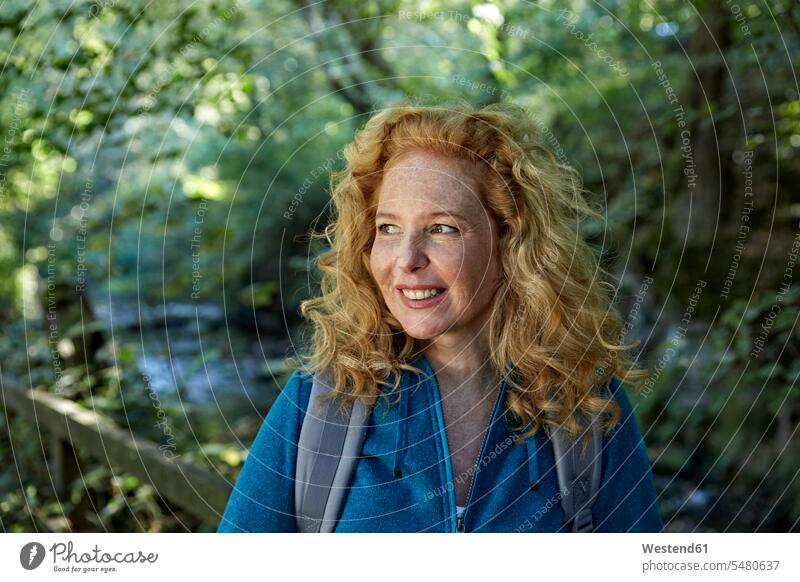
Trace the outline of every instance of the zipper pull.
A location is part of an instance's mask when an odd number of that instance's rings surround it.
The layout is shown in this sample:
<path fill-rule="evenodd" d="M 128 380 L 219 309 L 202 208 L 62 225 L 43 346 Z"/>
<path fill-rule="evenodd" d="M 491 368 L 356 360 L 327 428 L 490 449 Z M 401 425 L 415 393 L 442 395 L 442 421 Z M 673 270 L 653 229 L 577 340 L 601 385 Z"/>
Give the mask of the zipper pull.
<path fill-rule="evenodd" d="M 456 529 L 458 533 L 463 533 L 464 531 L 464 523 L 463 516 L 461 517 L 457 517 L 456 525 Z"/>

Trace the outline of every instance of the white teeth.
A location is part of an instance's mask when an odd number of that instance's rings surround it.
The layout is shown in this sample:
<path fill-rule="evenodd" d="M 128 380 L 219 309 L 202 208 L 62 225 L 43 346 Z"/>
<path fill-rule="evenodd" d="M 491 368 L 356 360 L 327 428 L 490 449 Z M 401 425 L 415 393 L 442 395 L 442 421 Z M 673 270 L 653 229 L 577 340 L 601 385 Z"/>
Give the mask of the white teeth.
<path fill-rule="evenodd" d="M 433 289 L 423 291 L 417 290 L 402 289 L 403 294 L 408 298 L 411 299 L 419 300 L 427 298 L 432 297 L 440 293 L 440 291 Z"/>

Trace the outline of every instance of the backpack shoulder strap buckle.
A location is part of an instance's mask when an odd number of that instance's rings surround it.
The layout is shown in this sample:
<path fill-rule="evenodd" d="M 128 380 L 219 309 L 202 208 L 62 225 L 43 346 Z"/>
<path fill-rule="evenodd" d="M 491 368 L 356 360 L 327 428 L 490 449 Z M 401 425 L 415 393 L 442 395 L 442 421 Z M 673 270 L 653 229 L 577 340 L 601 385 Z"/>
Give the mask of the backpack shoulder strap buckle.
<path fill-rule="evenodd" d="M 599 491 L 602 467 L 603 432 L 595 418 L 586 429 L 589 433 L 588 446 L 582 451 L 582 437 L 573 438 L 560 428 L 555 428 L 550 432 L 553 445 L 561 506 L 564 514 L 564 524 L 573 532 L 589 532 L 594 531 L 592 508 Z"/>

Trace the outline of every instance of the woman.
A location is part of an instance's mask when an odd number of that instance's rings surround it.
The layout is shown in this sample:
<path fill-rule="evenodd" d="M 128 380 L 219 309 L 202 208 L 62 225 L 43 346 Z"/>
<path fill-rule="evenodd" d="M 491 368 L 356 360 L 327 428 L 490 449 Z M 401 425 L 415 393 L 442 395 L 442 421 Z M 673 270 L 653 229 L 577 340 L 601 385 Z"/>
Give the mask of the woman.
<path fill-rule="evenodd" d="M 298 441 L 315 375 L 328 374 L 343 407 L 361 401 L 370 411 L 368 428 L 335 527 L 335 532 L 567 531 L 560 501 L 570 492 L 559 486 L 553 443 L 553 429 L 578 439 L 594 422 L 602 427 L 602 473 L 591 513 L 594 531 L 658 531 L 661 527 L 649 461 L 620 376 L 635 384 L 645 373 L 632 368 L 625 355 L 631 346 L 619 346 L 620 326 L 590 250 L 577 234 L 576 221 L 597 214 L 582 200 L 577 179 L 537 139 L 535 125 L 521 108 L 496 104 L 476 111 L 463 104 L 453 108 L 399 107 L 376 113 L 345 151 L 346 167 L 332 177 L 335 220 L 324 232 L 332 248 L 319 259 L 323 295 L 305 302 L 300 310 L 313 324 L 312 344 L 301 371 L 294 372 L 261 427 L 229 501 L 218 531 L 296 531 L 294 494 Z"/>

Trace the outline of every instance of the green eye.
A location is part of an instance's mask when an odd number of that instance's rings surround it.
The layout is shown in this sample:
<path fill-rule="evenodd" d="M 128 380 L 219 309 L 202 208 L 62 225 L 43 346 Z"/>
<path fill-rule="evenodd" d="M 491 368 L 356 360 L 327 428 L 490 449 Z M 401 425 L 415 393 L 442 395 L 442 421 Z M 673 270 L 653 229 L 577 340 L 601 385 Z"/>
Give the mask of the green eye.
<path fill-rule="evenodd" d="M 449 229 L 451 230 L 447 231 L 438 230 L 438 233 L 444 234 L 448 234 L 454 232 L 458 232 L 458 230 L 454 227 L 442 224 L 438 224 L 434 226 L 434 230 L 441 229 Z"/>

